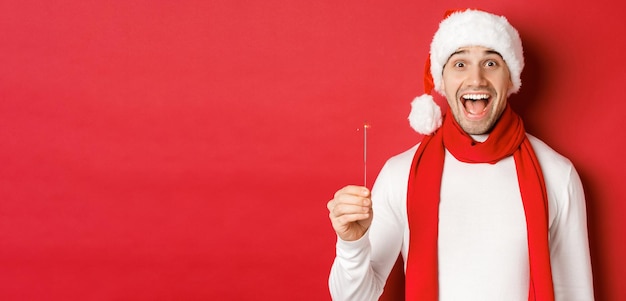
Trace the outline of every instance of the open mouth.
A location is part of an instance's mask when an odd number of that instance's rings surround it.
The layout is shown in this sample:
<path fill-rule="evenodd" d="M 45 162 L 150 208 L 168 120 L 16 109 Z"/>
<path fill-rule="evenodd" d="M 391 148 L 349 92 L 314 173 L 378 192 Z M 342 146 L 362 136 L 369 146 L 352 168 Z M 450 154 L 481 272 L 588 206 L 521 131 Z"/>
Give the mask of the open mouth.
<path fill-rule="evenodd" d="M 469 93 L 461 96 L 460 101 L 464 108 L 467 117 L 471 119 L 478 119 L 483 117 L 487 113 L 487 109 L 490 103 L 491 97 L 488 93 Z"/>

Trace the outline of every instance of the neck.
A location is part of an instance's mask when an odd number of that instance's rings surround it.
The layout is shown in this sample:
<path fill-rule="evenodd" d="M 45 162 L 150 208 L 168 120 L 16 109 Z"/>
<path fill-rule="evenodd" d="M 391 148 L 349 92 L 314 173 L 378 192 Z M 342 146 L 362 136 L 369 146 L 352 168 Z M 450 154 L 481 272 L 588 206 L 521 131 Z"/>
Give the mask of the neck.
<path fill-rule="evenodd" d="M 470 135 L 474 141 L 481 142 L 483 142 L 487 140 L 489 136 L 489 134 L 481 134 L 477 135 Z"/>

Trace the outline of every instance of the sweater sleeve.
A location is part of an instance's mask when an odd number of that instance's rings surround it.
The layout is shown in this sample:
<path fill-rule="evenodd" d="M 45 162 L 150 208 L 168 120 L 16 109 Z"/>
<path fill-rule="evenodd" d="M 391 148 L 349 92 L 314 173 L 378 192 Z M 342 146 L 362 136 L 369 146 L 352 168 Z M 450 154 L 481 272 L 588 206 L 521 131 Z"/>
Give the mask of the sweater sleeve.
<path fill-rule="evenodd" d="M 363 237 L 355 241 L 344 241 L 338 238 L 336 246 L 336 257 L 331 269 L 329 280 L 330 292 L 333 300 L 356 300 L 361 301 L 378 300 L 383 291 L 386 280 L 398 257 L 402 244 L 405 224 L 402 220 L 402 207 L 406 199 L 401 197 L 402 192 L 398 193 L 396 177 L 403 177 L 393 165 L 387 162 L 381 171 L 372 190 L 372 197 L 374 218 L 370 227 Z"/>
<path fill-rule="evenodd" d="M 564 189 L 558 192 L 558 196 L 556 215 L 550 227 L 550 241 L 551 263 L 556 301 L 587 301 L 594 300 L 592 273 L 588 241 L 587 222 L 584 192 L 579 176 L 573 166 L 570 164 L 569 173 L 563 178 L 568 180 L 567 185 L 563 185 Z"/>

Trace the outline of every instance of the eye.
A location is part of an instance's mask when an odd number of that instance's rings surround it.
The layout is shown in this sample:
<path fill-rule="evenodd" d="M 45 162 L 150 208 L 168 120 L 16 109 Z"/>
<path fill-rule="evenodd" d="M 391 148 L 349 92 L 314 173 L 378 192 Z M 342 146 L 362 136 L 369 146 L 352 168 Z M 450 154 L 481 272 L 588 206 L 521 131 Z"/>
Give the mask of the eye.
<path fill-rule="evenodd" d="M 454 65 L 454 67 L 458 68 L 462 68 L 465 67 L 465 63 L 463 62 L 455 62 Z"/>
<path fill-rule="evenodd" d="M 485 67 L 494 67 L 498 66 L 498 63 L 495 61 L 493 60 L 489 60 L 485 62 Z"/>

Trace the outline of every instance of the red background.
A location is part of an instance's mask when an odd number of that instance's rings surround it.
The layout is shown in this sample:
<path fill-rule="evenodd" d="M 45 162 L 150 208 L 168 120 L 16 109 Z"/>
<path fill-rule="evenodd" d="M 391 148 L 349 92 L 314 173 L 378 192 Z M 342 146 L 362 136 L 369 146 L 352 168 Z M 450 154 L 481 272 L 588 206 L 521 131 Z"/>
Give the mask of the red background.
<path fill-rule="evenodd" d="M 408 148 L 420 140 L 406 122 L 412 98 L 422 93 L 422 72 L 432 34 L 446 9 L 468 6 L 455 1 L 437 1 L 431 4 L 417 1 L 189 1 L 44 1 L 27 0 L 0 2 L 0 289 L 1 300 L 328 300 L 327 277 L 334 254 L 335 237 L 328 221 L 325 204 L 342 185 L 362 182 L 362 132 L 357 131 L 366 119 L 373 127 L 368 131 L 368 172 L 373 180 L 385 159 Z M 574 161 L 581 175 L 588 199 L 591 247 L 597 300 L 625 300 L 625 243 L 626 185 L 622 185 L 624 164 L 624 62 L 626 26 L 618 1 L 530 1 L 476 1 L 469 5 L 506 15 L 519 30 L 525 46 L 527 64 L 521 92 L 510 99 L 526 122 L 528 130 Z"/>

